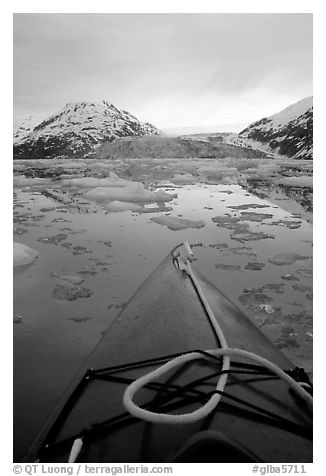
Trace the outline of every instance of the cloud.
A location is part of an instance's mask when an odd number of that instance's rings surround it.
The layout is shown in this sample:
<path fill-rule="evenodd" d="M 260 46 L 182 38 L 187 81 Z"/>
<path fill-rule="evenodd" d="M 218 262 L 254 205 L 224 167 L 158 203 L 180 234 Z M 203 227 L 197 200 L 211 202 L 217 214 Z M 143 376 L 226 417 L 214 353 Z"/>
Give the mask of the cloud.
<path fill-rule="evenodd" d="M 69 101 L 107 99 L 139 116 L 143 119 L 152 120 L 159 126 L 174 126 L 177 121 L 220 121 L 222 108 L 217 105 L 232 103 L 248 98 L 255 103 L 254 93 L 276 104 L 286 98 L 295 100 L 311 93 L 312 75 L 312 15 L 308 14 L 14 14 L 14 102 L 16 111 L 35 112 L 46 115 L 56 111 Z M 239 117 L 235 117 L 230 122 L 239 122 Z M 246 108 L 242 107 L 241 114 L 245 113 Z"/>

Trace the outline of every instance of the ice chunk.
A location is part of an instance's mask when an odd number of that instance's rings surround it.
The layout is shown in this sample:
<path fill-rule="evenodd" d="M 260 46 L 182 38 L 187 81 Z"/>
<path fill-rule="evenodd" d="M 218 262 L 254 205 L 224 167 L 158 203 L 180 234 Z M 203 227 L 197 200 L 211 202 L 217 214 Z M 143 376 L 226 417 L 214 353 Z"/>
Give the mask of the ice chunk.
<path fill-rule="evenodd" d="M 70 275 L 66 275 L 54 272 L 52 272 L 51 271 L 50 276 L 69 283 L 73 285 L 79 285 L 83 283 L 84 281 L 84 279 L 79 276 Z"/>
<path fill-rule="evenodd" d="M 256 241 L 266 239 L 275 239 L 274 235 L 263 233 L 265 232 L 253 232 L 249 230 L 245 230 L 243 231 L 240 229 L 235 229 L 233 233 L 230 236 L 231 239 L 241 242 L 250 241 Z"/>
<path fill-rule="evenodd" d="M 199 180 L 191 174 L 176 174 L 171 180 L 172 183 L 177 184 L 192 184 L 197 182 Z"/>
<path fill-rule="evenodd" d="M 30 177 L 26 177 L 25 175 L 22 175 L 18 176 L 14 176 L 13 181 L 13 185 L 19 187 L 31 186 L 36 185 L 44 185 L 48 184 L 50 180 L 48 178 Z"/>
<path fill-rule="evenodd" d="M 112 172 L 110 172 L 109 177 L 103 178 L 90 177 L 86 177 L 70 179 L 66 179 L 63 181 L 63 185 L 73 187 L 87 188 L 104 187 L 125 187 L 132 182 L 122 179 Z"/>
<path fill-rule="evenodd" d="M 231 208 L 233 210 L 245 210 L 251 208 L 266 208 L 271 206 L 269 205 L 252 203 L 248 203 L 248 204 L 237 205 L 233 205 L 227 206 L 227 208 Z"/>
<path fill-rule="evenodd" d="M 14 241 L 13 246 L 13 266 L 15 267 L 27 265 L 31 265 L 36 259 L 39 253 L 35 250 L 23 244 Z"/>
<path fill-rule="evenodd" d="M 93 295 L 93 291 L 87 288 L 79 287 L 71 287 L 60 285 L 56 285 L 52 293 L 52 297 L 56 300 L 63 301 L 73 301 L 78 299 L 79 298 L 87 298 Z"/>
<path fill-rule="evenodd" d="M 105 209 L 112 212 L 132 211 L 138 210 L 142 208 L 142 206 L 138 204 L 130 202 L 125 202 L 116 200 L 111 202 L 105 206 Z"/>
<path fill-rule="evenodd" d="M 313 186 L 313 177 L 311 176 L 294 176 L 292 177 L 286 177 L 281 179 L 278 183 L 281 185 L 295 187 L 303 187 L 312 188 Z"/>
<path fill-rule="evenodd" d="M 277 254 L 267 260 L 274 265 L 289 265 L 299 260 L 305 260 L 309 258 L 307 256 L 303 256 L 295 253 L 280 253 L 282 254 Z"/>
<path fill-rule="evenodd" d="M 217 216 L 212 218 L 212 221 L 218 225 L 216 226 L 218 226 L 230 229 L 234 229 L 235 226 L 240 222 L 240 218 L 236 217 L 226 216 Z M 249 225 L 245 225 L 246 229 L 248 226 Z"/>
<path fill-rule="evenodd" d="M 282 274 L 281 279 L 288 281 L 299 281 L 299 277 L 298 279 L 295 275 L 288 273 L 283 275 Z"/>
<path fill-rule="evenodd" d="M 104 187 L 97 187 L 85 193 L 84 196 L 86 199 L 96 201 L 102 203 L 106 203 L 114 201 L 127 202 L 140 202 L 147 203 L 163 201 L 170 201 L 177 196 L 174 194 L 166 194 L 163 190 L 153 191 L 147 190 L 141 182 L 128 182 L 127 180 L 125 186 L 115 187 L 106 186 Z"/>
<path fill-rule="evenodd" d="M 161 215 L 163 216 L 154 217 L 150 220 L 152 221 L 159 224 L 167 226 L 170 229 L 175 231 L 178 230 L 182 230 L 188 228 L 201 228 L 205 226 L 205 222 L 201 220 L 199 221 L 195 221 L 187 219 L 171 216 L 165 215 Z"/>
<path fill-rule="evenodd" d="M 245 220 L 258 222 L 262 222 L 264 220 L 268 219 L 273 218 L 273 215 L 271 214 L 265 213 L 249 212 L 243 211 L 245 212 L 241 212 L 241 218 Z"/>
<path fill-rule="evenodd" d="M 265 264 L 261 262 L 248 262 L 245 267 L 245 269 L 255 270 L 256 271 L 260 271 L 264 266 L 265 268 Z"/>
<path fill-rule="evenodd" d="M 236 265 L 228 264 L 219 263 L 214 265 L 215 268 L 230 271 L 241 270 L 241 266 L 240 265 Z"/>

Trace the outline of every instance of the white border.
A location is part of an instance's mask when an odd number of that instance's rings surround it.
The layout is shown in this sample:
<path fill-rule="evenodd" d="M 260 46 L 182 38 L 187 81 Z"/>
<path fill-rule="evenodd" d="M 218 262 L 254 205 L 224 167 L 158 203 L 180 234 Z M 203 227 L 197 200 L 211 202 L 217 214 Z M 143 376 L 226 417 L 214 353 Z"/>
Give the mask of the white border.
<path fill-rule="evenodd" d="M 325 306 L 323 298 L 325 278 L 325 268 L 323 234 L 325 214 L 324 205 L 326 201 L 323 195 L 325 176 L 325 168 L 323 164 L 326 160 L 323 140 L 326 125 L 324 119 L 326 106 L 325 97 L 326 80 L 324 68 L 326 19 L 322 1 L 310 1 L 276 0 L 272 2 L 266 1 L 234 1 L 222 2 L 203 0 L 199 2 L 170 0 L 160 1 L 137 0 L 131 1 L 106 1 L 92 0 L 92 2 L 59 0 L 53 1 L 24 1 L 3 2 L 1 6 L 0 24 L 1 44 L 5 51 L 1 58 L 2 66 L 1 128 L 2 145 L 1 152 L 2 179 L 1 194 L 2 228 L 1 238 L 3 263 L 2 277 L 6 285 L 3 295 L 4 304 L 1 319 L 2 383 L 2 415 L 1 450 L 0 461 L 4 466 L 3 474 L 12 474 L 12 364 L 12 333 L 11 329 L 12 317 L 12 200 L 12 67 L 12 12 L 36 13 L 45 12 L 100 13 L 152 13 L 194 13 L 314 13 L 314 140 L 315 182 L 314 200 L 315 204 L 314 251 L 315 278 L 314 283 L 315 300 L 314 345 L 314 369 L 315 399 L 318 416 L 315 420 L 314 464 L 309 466 L 308 474 L 321 474 L 322 467 L 326 467 L 324 463 L 324 448 L 325 394 L 324 342 L 325 334 Z M 251 474 L 251 469 L 246 465 L 237 465 L 219 465 L 219 470 L 226 474 Z M 216 465 L 205 465 L 206 474 L 216 474 Z M 197 472 L 200 468 L 194 464 L 191 468 Z M 180 467 L 174 474 L 180 474 Z"/>

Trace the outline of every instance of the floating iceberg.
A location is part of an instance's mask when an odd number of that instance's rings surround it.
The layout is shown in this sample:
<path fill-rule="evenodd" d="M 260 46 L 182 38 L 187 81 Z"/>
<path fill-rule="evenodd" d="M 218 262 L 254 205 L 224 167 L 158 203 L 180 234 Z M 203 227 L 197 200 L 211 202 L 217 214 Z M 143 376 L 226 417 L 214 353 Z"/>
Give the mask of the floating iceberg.
<path fill-rule="evenodd" d="M 187 219 L 176 217 L 165 215 L 160 216 L 151 218 L 151 222 L 152 221 L 159 224 L 167 226 L 170 229 L 175 231 L 180 230 L 182 230 L 188 228 L 201 228 L 205 226 L 205 222 L 201 220 L 199 221 L 195 221 Z"/>
<path fill-rule="evenodd" d="M 126 187 L 130 182 L 119 177 L 114 173 L 110 171 L 109 177 L 102 178 L 90 177 L 86 177 L 70 179 L 66 179 L 62 182 L 65 186 L 85 188 L 108 187 Z"/>
<path fill-rule="evenodd" d="M 39 253 L 35 250 L 25 245 L 20 243 L 14 242 L 13 245 L 13 264 L 14 268 L 20 266 L 24 266 L 33 264 L 33 263 L 36 259 Z"/>
<path fill-rule="evenodd" d="M 284 186 L 313 188 L 313 177 L 311 176 L 295 176 L 291 177 L 285 177 L 278 181 L 279 184 Z"/>
<path fill-rule="evenodd" d="M 280 253 L 282 254 L 277 254 L 268 259 L 269 262 L 275 265 L 281 266 L 282 265 L 289 265 L 294 263 L 299 260 L 305 260 L 309 258 L 307 256 L 303 256 L 299 254 L 293 253 Z"/>
<path fill-rule="evenodd" d="M 173 200 L 177 196 L 174 194 L 166 194 L 163 190 L 153 191 L 147 190 L 142 183 L 125 181 L 124 185 L 119 185 L 95 187 L 94 189 L 88 191 L 83 195 L 86 199 L 104 203 L 115 201 L 126 202 L 147 202 L 147 203 L 164 201 L 164 202 Z"/>
<path fill-rule="evenodd" d="M 198 178 L 194 177 L 192 174 L 186 173 L 188 174 L 175 174 L 173 178 L 171 178 L 171 182 L 175 184 L 185 185 L 188 184 L 193 184 L 197 182 L 198 182 Z"/>
<path fill-rule="evenodd" d="M 143 207 L 141 205 L 131 202 L 125 202 L 116 200 L 109 203 L 105 206 L 105 209 L 111 212 L 112 212 L 133 211 L 141 209 Z"/>
<path fill-rule="evenodd" d="M 14 176 L 13 181 L 13 185 L 17 187 L 21 187 L 39 185 L 45 185 L 49 183 L 51 181 L 47 178 L 33 177 L 26 177 L 25 175 L 22 175 L 18 176 Z"/>

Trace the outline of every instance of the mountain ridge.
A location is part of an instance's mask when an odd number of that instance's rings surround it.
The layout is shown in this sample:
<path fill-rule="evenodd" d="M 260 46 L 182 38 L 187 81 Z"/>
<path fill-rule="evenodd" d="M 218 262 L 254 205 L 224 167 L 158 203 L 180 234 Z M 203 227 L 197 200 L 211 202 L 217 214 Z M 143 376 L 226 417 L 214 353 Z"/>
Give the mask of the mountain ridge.
<path fill-rule="evenodd" d="M 34 127 L 32 131 L 21 136 L 14 144 L 14 158 L 44 158 L 86 156 L 94 151 L 102 143 L 111 142 L 120 137 L 146 135 L 162 135 L 161 131 L 148 122 L 142 122 L 125 110 L 120 110 L 111 103 L 104 100 L 99 102 L 88 102 L 84 101 L 67 103 L 60 111 L 50 116 Z"/>
<path fill-rule="evenodd" d="M 238 134 L 238 138 L 244 140 L 244 142 L 252 141 L 252 146 L 259 144 L 267 148 L 266 150 L 292 158 L 313 159 L 313 96 L 303 99 L 268 117 L 265 117 L 249 125 Z"/>
<path fill-rule="evenodd" d="M 127 111 L 119 109 L 106 100 L 98 102 L 90 101 L 69 102 L 58 112 L 45 119 L 31 130 L 32 116 L 28 116 L 22 124 L 14 126 L 14 158 L 81 158 L 101 155 L 109 157 L 119 155 L 123 156 L 156 157 L 173 157 L 190 157 L 194 154 L 206 157 L 216 158 L 228 153 L 238 157 L 240 152 L 245 156 L 258 156 L 285 157 L 301 159 L 312 159 L 313 149 L 313 97 L 307 97 L 268 117 L 263 118 L 250 124 L 239 133 L 204 133 L 175 136 L 173 140 L 158 141 L 152 140 L 138 142 L 137 138 L 144 136 L 161 136 L 162 132 L 150 123 L 140 121 Z M 234 147 L 238 147 L 239 151 L 234 151 Z M 233 146 L 229 149 L 226 145 Z"/>

